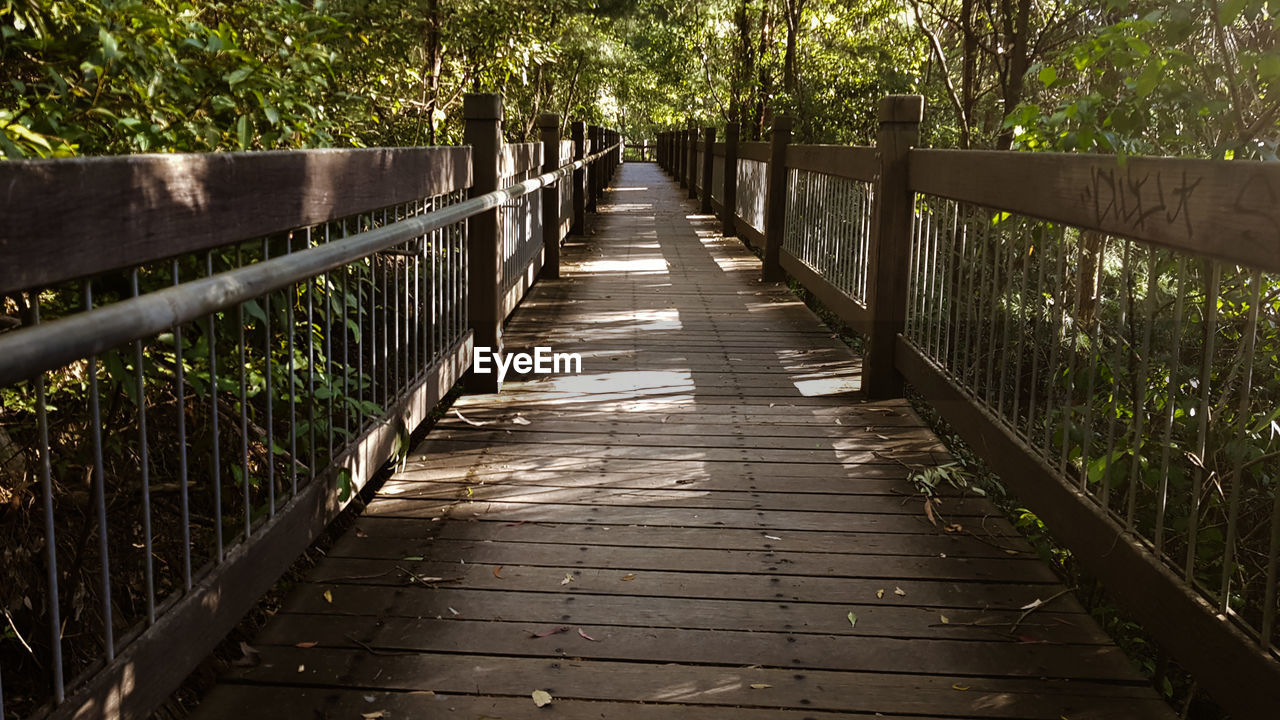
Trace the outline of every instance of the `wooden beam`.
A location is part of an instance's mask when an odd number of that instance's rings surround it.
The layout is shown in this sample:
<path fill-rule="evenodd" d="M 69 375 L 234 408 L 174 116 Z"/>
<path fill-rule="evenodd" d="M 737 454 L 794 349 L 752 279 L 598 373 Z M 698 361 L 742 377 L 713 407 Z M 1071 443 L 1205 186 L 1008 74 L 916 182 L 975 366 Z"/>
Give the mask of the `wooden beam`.
<path fill-rule="evenodd" d="M 0 180 L 6 211 L 0 216 L 0 293 L 35 288 L 222 246 L 470 187 L 470 148 L 458 148 L 402 148 L 124 156 L 65 160 L 15 161 L 0 163 Z"/>
<path fill-rule="evenodd" d="M 874 180 L 878 167 L 875 148 L 862 146 L 812 145 L 793 145 L 788 148 L 786 162 L 788 168 L 804 170 L 857 180 L 869 182 Z"/>
<path fill-rule="evenodd" d="M 910 185 L 915 192 L 944 197 L 1147 242 L 1272 272 L 1280 272 L 1280 164 L 1245 161 L 1227 161 L 1129 156 L 1122 161 L 1110 155 L 916 149 L 909 154 Z"/>

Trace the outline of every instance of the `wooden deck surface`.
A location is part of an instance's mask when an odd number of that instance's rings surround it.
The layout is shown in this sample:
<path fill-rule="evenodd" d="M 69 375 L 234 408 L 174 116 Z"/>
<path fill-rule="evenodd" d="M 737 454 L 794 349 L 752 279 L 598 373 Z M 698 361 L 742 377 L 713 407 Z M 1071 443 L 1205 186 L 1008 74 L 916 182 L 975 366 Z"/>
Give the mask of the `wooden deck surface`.
<path fill-rule="evenodd" d="M 906 481 L 906 465 L 946 463 L 947 453 L 904 402 L 859 402 L 859 360 L 781 286 L 760 284 L 758 260 L 735 239 L 725 239 L 652 164 L 624 165 L 587 241 L 567 247 L 562 280 L 542 282 L 509 323 L 506 349 L 581 353 L 583 374 L 510 379 L 500 395 L 465 396 L 288 601 L 255 643 L 262 664 L 232 671 L 209 696 L 197 716 L 208 718 L 832 718 L 836 717 L 1169 718 L 1173 715 L 1006 520 L 983 498 L 946 497 L 936 527 Z M 553 703 L 539 710 L 530 696 L 537 689 L 551 694 Z M 1023 607 L 1052 598 L 1025 617 Z"/>

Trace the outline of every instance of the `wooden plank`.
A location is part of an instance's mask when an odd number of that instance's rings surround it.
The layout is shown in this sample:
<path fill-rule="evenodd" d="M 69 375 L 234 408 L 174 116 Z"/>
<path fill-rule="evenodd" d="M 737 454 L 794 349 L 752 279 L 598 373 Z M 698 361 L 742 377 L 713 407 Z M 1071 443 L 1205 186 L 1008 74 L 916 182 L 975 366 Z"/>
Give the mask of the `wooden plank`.
<path fill-rule="evenodd" d="M 1015 626 L 1021 611 L 950 610 L 947 623 L 941 622 L 939 612 L 930 608 L 820 603 L 797 603 L 673 597 L 659 599 L 627 596 L 585 596 L 441 587 L 425 594 L 420 588 L 348 585 L 330 593 L 331 602 L 323 596 L 327 586 L 303 584 L 279 612 L 294 614 L 419 618 L 455 618 L 517 622 L 712 630 L 741 630 L 806 635 L 874 636 L 993 641 L 1006 640 L 1109 645 L 1112 641 L 1082 614 L 1059 609 L 1043 611 Z M 850 625 L 846 615 L 855 611 L 861 630 Z"/>
<path fill-rule="evenodd" d="M 323 616 L 284 614 L 260 633 L 259 643 L 292 645 L 304 638 L 327 647 L 355 647 L 351 636 L 380 651 L 418 651 L 526 656 L 547 652 L 539 645 L 547 645 L 570 656 L 588 659 L 738 665 L 745 656 L 764 667 L 877 672 L 995 675 L 1023 678 L 1054 678 L 1143 682 L 1126 657 L 1114 646 L 879 637 L 858 633 L 854 626 L 844 635 L 801 635 L 730 630 L 669 629 L 587 625 L 582 628 L 595 642 L 570 633 L 538 639 L 529 636 L 547 629 L 545 624 L 500 622 L 489 620 L 348 617 L 340 624 L 321 622 Z"/>
<path fill-rule="evenodd" d="M 0 163 L 0 181 L 6 208 L 20 209 L 0 216 L 0 293 L 38 287 L 207 249 L 470 187 L 470 148 L 380 148 L 372 149 L 280 151 L 232 153 L 141 155 L 56 160 L 31 160 Z M 86 243 L 86 238 L 100 238 L 102 242 Z"/>
<path fill-rule="evenodd" d="M 910 428 L 907 433 L 898 432 L 893 437 L 879 433 L 864 432 L 854 437 L 849 432 L 825 434 L 820 429 L 808 437 L 772 435 L 760 430 L 735 434 L 703 434 L 695 428 L 672 428 L 672 432 L 641 433 L 624 431 L 616 427 L 603 431 L 554 431 L 531 429 L 531 425 L 515 426 L 521 430 L 476 428 L 464 425 L 445 428 L 432 442 L 472 442 L 490 446 L 512 443 L 565 444 L 578 446 L 597 445 L 646 447 L 658 446 L 725 449 L 740 448 L 792 450 L 867 450 L 891 452 L 900 450 L 947 453 L 945 446 L 924 428 Z"/>
<path fill-rule="evenodd" d="M 396 560 L 422 552 L 435 563 L 478 563 L 501 566 L 544 567 L 625 568 L 634 571 L 651 571 L 764 574 L 774 577 L 789 575 L 828 577 L 892 577 L 900 579 L 920 579 L 995 582 L 1057 583 L 1057 576 L 1036 557 L 980 558 L 925 556 L 899 556 L 808 553 L 791 553 L 779 550 L 666 549 L 663 553 L 653 553 L 649 548 L 612 545 L 582 545 L 570 548 L 562 544 L 435 539 L 429 542 L 381 543 L 353 543 L 343 547 L 352 555 L 331 553 L 331 557 L 352 557 L 373 560 Z"/>
<path fill-rule="evenodd" d="M 748 160 L 752 160 L 764 163 L 769 163 L 771 152 L 771 146 L 770 142 L 753 141 L 751 142 L 740 142 L 738 148 L 738 155 L 739 159 Z"/>
<path fill-rule="evenodd" d="M 397 542 L 407 539 L 420 540 L 427 537 L 458 540 L 549 543 L 647 546 L 653 548 L 698 548 L 731 550 L 744 548 L 777 549 L 792 552 L 910 556 L 1012 557 L 1035 554 L 1035 550 L 1020 536 L 988 536 L 925 530 L 918 534 L 891 534 L 833 530 L 811 531 L 787 530 L 784 535 L 770 535 L 769 531 L 716 527 L 712 533 L 705 528 L 665 527 L 627 525 L 602 527 L 590 524 L 554 523 L 447 523 L 427 533 L 418 521 L 404 519 L 362 517 L 357 523 L 368 537 Z M 336 547 L 365 538 L 341 539 Z"/>
<path fill-rule="evenodd" d="M 564 503 L 520 503 L 496 500 L 459 504 L 438 504 L 399 502 L 379 497 L 368 506 L 366 513 L 374 517 L 429 518 L 446 515 L 454 520 L 483 519 L 506 522 L 563 522 L 577 520 L 581 522 L 608 526 L 621 524 L 686 527 L 731 527 L 767 530 L 772 534 L 786 530 L 824 530 L 836 523 L 851 530 L 891 533 L 918 533 L 933 526 L 923 515 L 886 515 L 875 513 L 832 513 L 760 509 L 756 510 L 656 507 L 645 505 L 579 505 Z M 1001 534 L 1013 533 L 1006 521 L 997 515 L 984 518 L 955 518 L 963 527 L 966 521 Z"/>
<path fill-rule="evenodd" d="M 797 257 L 784 247 L 781 251 L 780 261 L 782 268 L 824 305 L 851 328 L 864 335 L 869 334 L 873 323 L 873 314 L 866 305 L 834 286 L 806 263 Z"/>
<path fill-rule="evenodd" d="M 1131 238 L 1272 272 L 1280 272 L 1280 167 L 1273 163 L 1127 156 L 1123 161 L 1112 155 L 913 149 L 909 156 L 911 188 L 915 191 Z"/>
<path fill-rule="evenodd" d="M 742 711 L 742 706 L 777 708 L 805 707 L 826 712 L 899 712 L 912 715 L 961 713 L 966 717 L 1030 718 L 1048 720 L 1099 718 L 1164 718 L 1170 716 L 1167 706 L 1133 686 L 1118 684 L 987 678 L 955 675 L 937 676 L 811 671 L 803 673 L 767 668 L 723 668 L 689 665 L 664 666 L 577 659 L 570 661 L 424 653 L 369 659 L 324 648 L 305 649 L 265 646 L 261 667 L 233 670 L 232 678 L 242 682 L 295 684 L 315 682 L 305 672 L 300 680 L 295 667 L 310 665 L 325 668 L 352 688 L 502 696 L 518 696 L 531 687 L 554 687 L 555 697 L 594 700 L 626 699 L 644 703 L 633 706 L 638 713 L 649 703 L 683 718 L 690 705 L 704 705 Z M 677 710 L 670 702 L 686 704 Z"/>
<path fill-rule="evenodd" d="M 542 164 L 542 143 L 536 142 L 534 143 L 504 144 L 499 154 L 499 178 L 508 178 L 517 174 L 540 168 Z"/>
<path fill-rule="evenodd" d="M 228 685 L 216 691 L 202 707 L 199 717 L 213 719 L 233 717 L 242 720 L 279 720 L 283 718 L 359 718 L 368 713 L 382 712 L 385 718 L 434 718 L 450 716 L 479 719 L 528 717 L 537 712 L 551 711 L 555 717 L 567 720 L 599 720 L 603 718 L 623 718 L 639 720 L 667 720 L 676 717 L 686 720 L 724 720 L 727 716 L 742 720 L 812 720 L 814 715 L 810 710 L 740 707 L 730 709 L 684 704 L 677 700 L 661 702 L 560 700 L 541 710 L 537 709 L 526 692 L 515 698 L 427 692 L 384 692 L 366 689 L 348 690 L 323 687 L 291 687 L 286 694 L 275 688 L 251 685 Z M 909 720 L 942 720 L 925 716 L 912 716 Z M 904 717 L 882 716 L 891 720 L 908 720 Z"/>
<path fill-rule="evenodd" d="M 875 147 L 862 146 L 823 145 L 792 145 L 787 148 L 786 163 L 788 168 L 820 173 L 872 183 L 878 170 Z"/>
<path fill-rule="evenodd" d="M 400 587 L 410 583 L 428 593 L 432 589 L 414 582 L 408 572 L 423 578 L 444 578 L 443 585 L 472 589 L 661 598 L 674 596 L 713 599 L 725 598 L 728 588 L 736 600 L 774 600 L 780 602 L 856 603 L 861 606 L 907 606 L 949 610 L 1019 611 L 1032 602 L 1045 599 L 1062 590 L 1058 584 L 965 582 L 889 577 L 854 578 L 659 571 L 634 572 L 636 580 L 622 580 L 634 571 L 628 568 L 576 568 L 571 562 L 557 568 L 483 564 L 438 563 L 422 561 L 391 561 L 337 557 L 328 559 L 308 578 L 313 584 L 336 588 L 346 585 L 369 585 Z M 1082 613 L 1077 601 L 1068 595 L 1054 600 L 1054 609 Z M 899 596 L 893 591 L 900 586 L 907 595 Z M 574 576 L 573 582 L 564 585 L 566 574 Z"/>
<path fill-rule="evenodd" d="M 1083 565 L 1101 581 L 1118 603 L 1140 618 L 1144 627 L 1230 712 L 1241 717 L 1262 717 L 1280 705 L 1280 662 L 1223 617 L 1106 514 L 1048 466 L 1000 422 L 953 385 L 946 375 L 901 336 L 898 345 L 898 366 L 969 444 L 1042 520 Z"/>
<path fill-rule="evenodd" d="M 425 511 L 429 508 L 443 509 L 459 501 L 469 505 L 489 502 L 519 505 L 551 503 L 595 507 L 620 507 L 641 506 L 655 508 L 754 510 L 841 513 L 853 512 L 914 516 L 924 515 L 923 498 L 911 498 L 906 491 L 858 494 L 776 493 L 766 496 L 750 492 L 716 491 L 680 488 L 621 488 L 463 483 L 441 486 L 436 483 L 399 484 L 386 488 L 378 500 L 381 512 L 392 512 L 395 506 L 411 512 Z M 962 522 L 991 515 L 990 503 L 972 496 L 968 498 L 937 498 L 932 508 L 944 519 Z"/>

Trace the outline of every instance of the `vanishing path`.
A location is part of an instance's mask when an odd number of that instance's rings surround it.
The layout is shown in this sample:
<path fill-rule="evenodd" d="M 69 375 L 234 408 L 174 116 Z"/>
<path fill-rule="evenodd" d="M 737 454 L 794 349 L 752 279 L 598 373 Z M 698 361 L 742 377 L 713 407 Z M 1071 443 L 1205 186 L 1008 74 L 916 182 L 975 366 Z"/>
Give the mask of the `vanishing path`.
<path fill-rule="evenodd" d="M 200 710 L 206 718 L 543 717 L 786 719 L 816 717 L 1168 718 L 1172 714 L 1012 527 L 982 498 L 945 497 L 933 524 L 906 479 L 908 466 L 946 463 L 948 455 L 905 403 L 859 401 L 859 360 L 782 286 L 759 283 L 759 262 L 737 239 L 723 239 L 654 165 L 627 164 L 604 199 L 593 235 L 567 247 L 562 279 L 540 283 L 509 323 L 506 348 L 581 353 L 583 374 L 509 379 L 501 395 L 465 396 L 436 428 L 258 637 L 262 664 L 225 676 Z M 529 694 L 545 689 L 555 701 L 539 711 Z M 1030 603 L 1055 598 L 1017 622 Z"/>

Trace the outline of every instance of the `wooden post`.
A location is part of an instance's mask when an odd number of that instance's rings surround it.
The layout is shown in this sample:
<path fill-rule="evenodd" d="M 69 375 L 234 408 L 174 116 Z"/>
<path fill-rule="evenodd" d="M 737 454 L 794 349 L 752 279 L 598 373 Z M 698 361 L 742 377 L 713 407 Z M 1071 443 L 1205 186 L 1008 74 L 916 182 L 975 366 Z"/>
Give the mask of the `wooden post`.
<path fill-rule="evenodd" d="M 787 183 L 786 154 L 793 122 L 791 118 L 786 116 L 777 116 L 774 122 L 770 160 L 768 168 L 765 214 L 765 226 L 762 268 L 762 279 L 766 282 L 776 282 L 785 280 L 785 274 L 780 265 L 780 249 L 783 242 Z"/>
<path fill-rule="evenodd" d="M 568 182 L 567 178 L 542 188 L 541 194 L 544 256 L 541 277 L 554 279 L 559 277 L 560 252 L 560 228 L 561 216 L 559 183 Z M 552 113 L 541 114 L 538 120 L 543 150 L 543 160 L 542 173 L 549 173 L 559 168 L 560 135 L 560 115 Z"/>
<path fill-rule="evenodd" d="M 722 235 L 726 237 L 736 236 L 736 222 L 737 162 L 739 135 L 739 128 L 736 122 L 731 122 L 726 125 L 725 138 L 725 154 L 722 207 Z"/>
<path fill-rule="evenodd" d="M 597 161 L 590 164 L 587 169 L 586 212 L 596 212 L 596 202 L 598 191 L 599 178 L 601 171 L 602 163 Z M 594 154 L 600 151 L 599 129 L 596 125 L 588 126 L 587 136 L 589 140 L 588 154 Z"/>
<path fill-rule="evenodd" d="M 584 235 L 585 212 L 586 202 L 585 198 L 586 188 L 586 168 L 580 168 L 573 171 L 572 179 L 573 187 L 573 220 L 570 233 L 577 235 Z M 581 161 L 585 156 L 585 137 L 586 129 L 585 122 L 579 121 L 571 124 L 572 139 L 574 144 L 574 161 Z"/>
<path fill-rule="evenodd" d="M 475 348 L 486 347 L 494 354 L 502 352 L 502 306 L 499 295 L 502 284 L 501 228 L 496 207 L 467 219 L 468 262 L 467 267 L 468 312 L 474 333 Z M 467 94 L 464 98 L 464 142 L 471 147 L 472 178 L 471 197 L 498 190 L 499 158 L 503 143 L 501 128 L 503 106 L 501 94 Z M 492 372 L 487 374 L 472 373 L 468 387 L 475 392 L 497 392 L 499 388 L 498 375 Z"/>
<path fill-rule="evenodd" d="M 698 164 L 698 134 L 695 123 L 690 119 L 687 134 L 687 140 L 689 148 L 689 161 L 686 168 L 687 178 L 688 198 L 693 199 L 697 198 L 696 180 Z"/>
<path fill-rule="evenodd" d="M 913 213 L 913 197 L 908 178 L 908 151 L 917 143 L 924 101 L 918 94 L 883 97 L 879 106 L 879 127 L 876 152 L 879 161 L 878 180 L 875 193 L 868 296 L 871 302 L 872 326 L 868 352 L 863 373 L 863 386 L 869 399 L 897 398 L 903 394 L 903 380 L 894 363 L 896 336 L 904 330 L 906 314 L 909 261 Z"/>
<path fill-rule="evenodd" d="M 701 213 L 706 214 L 711 214 L 713 210 L 712 205 L 712 194 L 714 161 L 713 146 L 715 141 L 716 131 L 714 127 L 706 127 L 703 132 L 704 138 L 704 155 L 702 159 L 702 182 Z"/>

